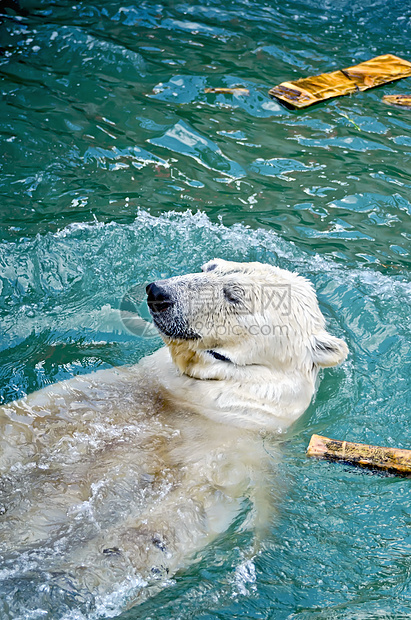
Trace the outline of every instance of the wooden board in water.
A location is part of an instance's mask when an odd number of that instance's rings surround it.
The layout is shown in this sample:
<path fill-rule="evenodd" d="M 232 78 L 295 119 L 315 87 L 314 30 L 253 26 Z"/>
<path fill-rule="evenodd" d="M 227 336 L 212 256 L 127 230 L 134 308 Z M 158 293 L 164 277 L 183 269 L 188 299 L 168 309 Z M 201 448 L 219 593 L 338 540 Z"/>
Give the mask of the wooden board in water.
<path fill-rule="evenodd" d="M 378 469 L 404 476 L 411 476 L 411 450 L 393 448 L 336 440 L 317 435 L 312 435 L 307 451 L 307 456 L 341 461 L 355 465 L 373 469 Z"/>
<path fill-rule="evenodd" d="M 407 94 L 398 94 L 396 95 L 387 95 L 383 96 L 382 101 L 389 104 L 397 105 L 402 107 L 411 108 L 411 94 L 405 95 Z"/>
<path fill-rule="evenodd" d="M 270 95 L 289 107 L 298 108 L 304 108 L 313 104 L 335 97 L 350 94 L 358 91 L 362 91 L 406 77 L 411 76 L 411 62 L 390 54 L 386 54 L 347 68 L 332 72 L 288 82 L 284 82 L 268 91 Z"/>

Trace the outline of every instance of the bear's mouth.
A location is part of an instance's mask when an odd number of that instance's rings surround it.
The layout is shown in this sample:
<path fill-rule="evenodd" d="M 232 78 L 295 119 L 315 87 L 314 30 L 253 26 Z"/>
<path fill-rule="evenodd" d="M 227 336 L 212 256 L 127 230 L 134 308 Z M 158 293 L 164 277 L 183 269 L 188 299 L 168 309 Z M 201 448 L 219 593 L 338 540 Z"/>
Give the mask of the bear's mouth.
<path fill-rule="evenodd" d="M 227 362 L 232 364 L 233 363 L 231 359 L 226 356 L 221 354 L 216 351 L 210 349 L 210 350 L 205 351 L 217 360 Z"/>
<path fill-rule="evenodd" d="M 167 312 L 161 313 L 152 313 L 153 318 L 153 322 L 159 331 L 165 336 L 173 340 L 197 340 L 202 339 L 200 335 L 192 330 L 181 320 L 171 320 Z"/>

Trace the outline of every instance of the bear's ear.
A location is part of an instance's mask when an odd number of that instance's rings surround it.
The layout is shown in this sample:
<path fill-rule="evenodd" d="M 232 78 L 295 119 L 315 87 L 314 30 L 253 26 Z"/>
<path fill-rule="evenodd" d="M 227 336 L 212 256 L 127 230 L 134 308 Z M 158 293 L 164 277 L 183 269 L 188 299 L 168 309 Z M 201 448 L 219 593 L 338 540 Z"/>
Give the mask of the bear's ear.
<path fill-rule="evenodd" d="M 225 263 L 227 262 L 222 259 L 213 259 L 205 263 L 201 268 L 202 272 L 208 272 L 220 267 Z"/>
<path fill-rule="evenodd" d="M 329 367 L 337 365 L 344 361 L 348 354 L 349 350 L 345 342 L 341 339 L 334 337 L 324 330 L 311 337 L 311 351 L 314 364 L 320 367 Z"/>

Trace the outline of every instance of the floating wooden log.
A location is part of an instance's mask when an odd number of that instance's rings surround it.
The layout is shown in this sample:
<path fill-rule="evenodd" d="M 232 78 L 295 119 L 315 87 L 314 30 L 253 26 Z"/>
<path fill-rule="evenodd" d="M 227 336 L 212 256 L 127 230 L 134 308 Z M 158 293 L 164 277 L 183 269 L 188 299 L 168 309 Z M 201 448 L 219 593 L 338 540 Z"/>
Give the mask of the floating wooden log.
<path fill-rule="evenodd" d="M 330 460 L 342 461 L 350 464 L 368 468 L 382 470 L 404 476 L 411 475 L 411 450 L 384 447 L 336 440 L 314 434 L 311 438 L 307 451 L 307 456 L 322 458 Z"/>
<path fill-rule="evenodd" d="M 411 76 L 411 62 L 390 54 L 385 54 L 354 66 L 332 72 L 282 83 L 269 90 L 269 95 L 289 107 L 300 109 L 331 98 L 365 90 L 406 77 Z"/>
<path fill-rule="evenodd" d="M 389 104 L 397 105 L 403 107 L 407 107 L 411 108 L 411 94 L 407 95 L 407 94 L 399 94 L 395 95 L 387 95 L 383 96 L 382 101 Z"/>
<path fill-rule="evenodd" d="M 235 87 L 231 88 L 221 87 L 210 88 L 212 87 L 208 88 L 205 88 L 204 91 L 206 93 L 214 93 L 218 94 L 221 93 L 226 94 L 245 95 L 249 95 L 249 89 L 245 88 Z"/>

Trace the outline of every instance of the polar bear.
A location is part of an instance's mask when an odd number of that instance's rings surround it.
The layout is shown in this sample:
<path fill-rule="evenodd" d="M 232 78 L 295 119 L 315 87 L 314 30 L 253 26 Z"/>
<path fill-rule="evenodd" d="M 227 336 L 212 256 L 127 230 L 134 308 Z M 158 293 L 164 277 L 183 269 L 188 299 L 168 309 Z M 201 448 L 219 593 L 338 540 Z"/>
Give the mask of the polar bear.
<path fill-rule="evenodd" d="M 103 370 L 55 384 L 1 408 L 0 497 L 0 550 L 5 568 L 12 570 L 11 582 L 31 579 L 31 605 L 47 609 L 46 592 L 63 613 L 68 604 L 89 612 L 107 596 L 126 588 L 128 605 L 135 604 L 150 593 L 150 588 L 164 582 L 210 541 L 229 526 L 247 497 L 255 506 L 255 525 L 267 519 L 267 498 L 264 488 L 270 466 L 266 440 L 273 440 L 304 412 L 314 394 L 318 369 L 339 364 L 348 354 L 346 342 L 328 333 L 312 285 L 301 276 L 264 263 L 237 263 L 215 258 L 204 265 L 201 272 L 154 282 L 147 286 L 147 305 L 166 346 L 134 366 Z"/>

